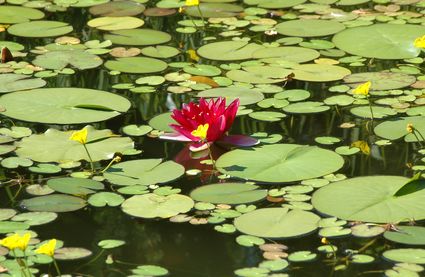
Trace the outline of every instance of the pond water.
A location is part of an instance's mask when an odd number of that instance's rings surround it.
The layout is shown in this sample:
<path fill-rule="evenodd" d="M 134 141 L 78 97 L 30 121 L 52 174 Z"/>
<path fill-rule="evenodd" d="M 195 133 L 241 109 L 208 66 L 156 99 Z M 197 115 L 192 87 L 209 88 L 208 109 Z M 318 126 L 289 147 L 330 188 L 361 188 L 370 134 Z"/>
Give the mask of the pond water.
<path fill-rule="evenodd" d="M 0 0 L 0 47 L 3 53 L 0 68 L 0 159 L 1 181 L 0 234 L 0 276 L 31 276 L 68 274 L 74 276 L 247 276 L 423 276 L 425 260 L 425 207 L 425 183 L 420 174 L 424 171 L 425 100 L 422 49 L 425 45 L 424 1 L 412 0 L 244 0 L 177 1 L 39 0 Z M 193 107 L 184 114 L 184 121 L 199 120 L 186 136 L 199 128 L 193 143 L 168 140 L 173 131 L 170 111 L 211 98 L 227 101 L 226 127 L 217 140 L 210 135 L 218 128 L 211 114 L 203 120 Z M 9 243 L 16 232 L 20 242 L 29 233 L 32 239 L 20 246 Z M 57 239 L 53 252 L 42 252 L 51 239 Z M 235 101 L 240 102 L 233 125 L 230 120 Z M 199 140 L 212 142 L 201 150 Z M 202 128 L 208 129 L 203 139 Z"/>

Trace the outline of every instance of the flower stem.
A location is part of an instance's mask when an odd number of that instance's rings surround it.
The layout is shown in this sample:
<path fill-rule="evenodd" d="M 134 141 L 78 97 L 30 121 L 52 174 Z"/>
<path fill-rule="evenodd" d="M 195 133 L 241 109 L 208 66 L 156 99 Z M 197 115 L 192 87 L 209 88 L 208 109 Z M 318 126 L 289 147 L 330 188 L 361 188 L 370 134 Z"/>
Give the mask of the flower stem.
<path fill-rule="evenodd" d="M 114 157 L 109 163 L 101 172 L 102 173 L 103 173 L 109 169 L 112 165 L 114 162 L 118 162 L 120 161 L 116 158 L 118 157 Z"/>
<path fill-rule="evenodd" d="M 53 263 L 55 267 L 56 271 L 59 277 L 60 276 L 62 275 L 58 265 L 54 257 L 52 257 L 53 259 Z"/>
<path fill-rule="evenodd" d="M 215 161 L 212 156 L 212 152 L 208 142 L 206 142 L 206 143 L 208 150 L 209 157 L 211 161 L 213 166 L 213 170 L 216 170 L 216 166 Z"/>
<path fill-rule="evenodd" d="M 87 146 L 86 148 L 86 144 L 83 143 L 82 145 L 83 145 L 86 152 L 88 156 L 90 162 L 91 170 L 92 174 L 96 173 L 95 172 L 93 160 L 89 152 Z"/>
<path fill-rule="evenodd" d="M 371 115 L 371 124 L 373 129 L 374 116 L 371 101 L 370 103 L 369 95 L 367 98 L 368 102 Z"/>
<path fill-rule="evenodd" d="M 202 20 L 202 27 L 204 31 L 205 29 L 205 23 L 203 14 L 201 8 L 200 10 L 200 5 L 197 5 L 197 8 Z"/>

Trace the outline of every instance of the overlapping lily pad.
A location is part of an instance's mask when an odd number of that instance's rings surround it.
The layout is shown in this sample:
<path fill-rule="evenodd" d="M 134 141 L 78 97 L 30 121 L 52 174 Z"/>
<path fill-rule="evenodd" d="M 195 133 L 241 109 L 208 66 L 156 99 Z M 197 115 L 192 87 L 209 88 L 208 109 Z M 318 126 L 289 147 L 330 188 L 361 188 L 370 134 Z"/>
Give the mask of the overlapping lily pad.
<path fill-rule="evenodd" d="M 256 185 L 241 183 L 224 183 L 222 184 L 212 184 L 199 187 L 194 190 L 190 193 L 191 198 L 197 201 L 220 204 L 240 204 L 253 202 L 258 201 L 264 199 L 267 195 L 267 190 L 261 189 Z"/>
<path fill-rule="evenodd" d="M 54 37 L 62 35 L 69 33 L 73 31 L 73 27 L 68 24 L 68 23 L 56 21 L 30 21 L 32 22 L 27 22 L 15 24 L 8 28 L 8 32 L 12 35 L 24 37 Z"/>
<path fill-rule="evenodd" d="M 26 22 L 33 20 L 40 19 L 44 17 L 44 13 L 41 11 L 36 9 L 24 7 L 16 6 L 15 6 L 4 5 L 0 6 L 0 22 L 6 24 L 10 24 Z"/>
<path fill-rule="evenodd" d="M 30 211 L 37 212 L 68 212 L 78 210 L 86 206 L 86 201 L 81 198 L 73 196 L 61 194 L 50 194 L 52 195 L 41 196 L 23 200 L 19 203 L 21 207 Z"/>
<path fill-rule="evenodd" d="M 153 45 L 165 43 L 171 40 L 171 36 L 167 33 L 160 31 L 149 29 L 132 29 L 128 30 L 123 30 L 113 31 L 110 33 L 104 35 L 105 40 L 109 40 L 116 44 L 138 46 Z"/>
<path fill-rule="evenodd" d="M 344 81 L 350 85 L 350 86 L 355 87 L 360 84 L 369 81 L 371 82 L 371 90 L 383 90 L 398 89 L 406 87 L 414 83 L 417 80 L 414 76 L 402 73 L 390 72 L 365 72 L 361 73 L 357 73 L 349 75 L 344 78 Z"/>
<path fill-rule="evenodd" d="M 370 222 L 383 223 L 391 223 L 425 219 L 425 207 L 422 205 L 425 200 L 425 190 L 417 190 L 398 196 L 395 194 L 408 182 L 408 178 L 397 176 L 370 176 L 368 177 L 357 177 L 333 183 L 320 189 L 314 193 L 312 200 L 312 204 L 319 212 L 346 220 Z"/>
<path fill-rule="evenodd" d="M 316 19 L 301 19 L 297 20 L 290 20 L 279 24 L 275 26 L 277 32 L 283 35 L 289 36 L 308 37 L 316 37 L 330 35 L 337 33 L 345 29 L 345 26 L 341 23 L 336 21 Z"/>
<path fill-rule="evenodd" d="M 299 210 L 290 210 L 286 208 L 261 208 L 245 214 L 235 219 L 234 223 L 238 231 L 251 235 L 268 238 L 287 238 L 296 237 L 308 234 L 314 231 L 318 228 L 318 224 L 320 217 L 310 212 Z"/>
<path fill-rule="evenodd" d="M 264 182 L 292 182 L 300 180 L 314 178 L 334 172 L 341 168 L 344 162 L 341 156 L 331 151 L 312 146 L 292 144 L 274 144 L 254 148 L 233 150 L 223 155 L 218 159 L 216 164 L 220 172 L 236 177 Z"/>
<path fill-rule="evenodd" d="M 184 167 L 172 161 L 162 162 L 162 159 L 144 159 L 142 160 L 134 160 L 121 163 L 115 165 L 110 168 L 104 173 L 104 177 L 109 181 L 114 184 L 122 186 L 141 185 L 146 185 L 169 182 L 178 178 L 184 174 Z"/>
<path fill-rule="evenodd" d="M 0 106 L 5 107 L 6 111 L 2 112 L 3 115 L 20 120 L 43 123 L 72 124 L 102 121 L 119 115 L 129 109 L 130 103 L 127 99 L 117 95 L 103 91 L 89 89 L 73 88 L 48 88 L 44 89 L 37 89 L 13 93 L 5 95 L 0 98 Z"/>
<path fill-rule="evenodd" d="M 15 151 L 19 157 L 29 158 L 35 161 L 42 162 L 59 162 L 70 161 L 89 160 L 86 152 L 83 146 L 78 142 L 69 139 L 71 132 L 65 132 L 54 129 L 48 129 L 44 134 L 37 134 L 27 137 L 16 143 L 16 145 L 19 149 Z M 121 137 L 114 135 L 109 129 L 101 130 L 97 130 L 90 126 L 87 126 L 88 133 L 88 137 L 86 146 L 89 151 L 92 158 L 95 161 L 112 159 L 115 153 L 133 149 L 133 143 L 131 139 L 127 137 Z"/>
<path fill-rule="evenodd" d="M 2 85 L 0 88 L 0 93 L 14 92 L 15 91 L 32 89 L 42 87 L 47 83 L 43 79 L 37 78 L 29 78 L 31 77 L 27 75 L 15 74 L 11 73 L 9 74 L 1 74 L 0 77 L 0 82 Z"/>
<path fill-rule="evenodd" d="M 402 59 L 413 58 L 419 55 L 420 49 L 413 46 L 413 41 L 418 37 L 422 36 L 425 32 L 425 26 L 406 24 L 374 24 L 370 26 L 350 28 L 334 36 L 332 41 L 338 48 L 351 54 L 365 57 L 383 59 Z"/>
<path fill-rule="evenodd" d="M 215 42 L 207 44 L 201 47 L 196 52 L 201 56 L 211 60 L 227 61 L 238 60 L 244 60 L 253 58 L 253 53 L 260 49 L 264 49 L 264 46 L 255 43 L 251 43 L 243 41 L 223 41 L 219 42 Z"/>
<path fill-rule="evenodd" d="M 32 63 L 45 69 L 53 69 L 60 70 L 64 68 L 69 65 L 82 70 L 86 69 L 95 68 L 101 65 L 103 62 L 101 58 L 97 56 L 82 50 L 75 50 L 71 51 L 57 51 L 47 52 L 46 54 L 37 56 Z"/>

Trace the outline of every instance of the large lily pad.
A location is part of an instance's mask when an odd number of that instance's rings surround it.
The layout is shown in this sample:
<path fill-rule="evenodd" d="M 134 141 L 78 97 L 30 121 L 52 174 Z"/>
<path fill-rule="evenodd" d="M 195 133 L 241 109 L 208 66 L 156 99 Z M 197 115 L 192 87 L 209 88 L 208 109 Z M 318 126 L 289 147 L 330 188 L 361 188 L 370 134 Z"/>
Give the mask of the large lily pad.
<path fill-rule="evenodd" d="M 217 160 L 216 164 L 220 172 L 236 177 L 264 182 L 292 182 L 300 180 L 314 178 L 332 173 L 341 168 L 344 162 L 341 156 L 331 151 L 319 148 L 320 147 L 292 144 L 276 144 L 247 149 L 237 149 L 224 154 Z"/>
<path fill-rule="evenodd" d="M 162 196 L 151 193 L 147 194 L 141 195 L 135 195 L 124 201 L 122 205 L 122 210 L 126 213 L 133 216 L 145 218 L 156 218 L 154 217 L 168 218 L 176 215 L 180 213 L 185 213 L 192 209 L 194 205 L 194 201 L 189 197 L 184 195 L 178 194 L 174 194 L 166 196 Z"/>
<path fill-rule="evenodd" d="M 349 75 L 344 78 L 344 81 L 350 85 L 350 86 L 355 87 L 362 83 L 369 81 L 371 82 L 371 90 L 383 90 L 398 89 L 403 88 L 409 86 L 415 82 L 416 82 L 415 76 L 410 75 L 402 73 L 388 72 L 365 72 L 361 73 L 357 73 Z"/>
<path fill-rule="evenodd" d="M 69 139 L 71 132 L 65 132 L 54 129 L 49 129 L 43 134 L 35 134 L 20 141 L 15 143 L 18 148 L 15 153 L 20 157 L 30 158 L 35 161 L 42 162 L 61 162 L 68 161 L 89 160 L 86 152 L 83 146 L 78 142 Z M 88 134 L 88 142 L 86 146 L 93 160 L 93 161 L 108 160 L 112 158 L 116 152 L 122 152 L 133 149 L 133 143 L 131 139 L 127 137 L 120 137 L 113 134 L 109 129 L 101 130 L 96 130 L 91 126 L 87 126 Z"/>
<path fill-rule="evenodd" d="M 422 139 L 417 133 L 417 137 L 416 137 L 413 133 L 409 133 L 406 129 L 407 124 L 412 124 L 417 131 L 421 134 L 425 134 L 425 116 L 417 116 L 413 117 L 403 117 L 397 118 L 390 120 L 384 122 L 375 127 L 374 131 L 377 136 L 391 140 L 396 140 L 404 137 L 404 141 L 411 142 L 417 141 L 417 138 Z"/>
<path fill-rule="evenodd" d="M 96 29 L 110 31 L 128 29 L 134 29 L 143 26 L 144 22 L 143 20 L 136 17 L 127 16 L 119 17 L 111 17 L 107 16 L 105 17 L 101 17 L 95 18 L 87 22 L 87 25 Z"/>
<path fill-rule="evenodd" d="M 219 184 L 212 184 L 199 187 L 192 191 L 190 195 L 194 200 L 204 202 L 221 204 L 240 204 L 253 202 L 258 201 L 264 199 L 267 195 L 267 190 L 262 189 L 258 189 L 259 187 L 255 185 L 243 183 L 221 183 Z"/>
<path fill-rule="evenodd" d="M 384 237 L 389 240 L 392 241 L 399 243 L 413 245 L 425 245 L 425 227 L 415 226 L 397 226 L 396 230 L 391 230 L 387 231 L 384 233 Z"/>
<path fill-rule="evenodd" d="M 385 59 L 400 59 L 413 58 L 419 55 L 420 49 L 413 46 L 413 41 L 418 37 L 422 36 L 425 32 L 425 26 L 406 24 L 374 24 L 370 26 L 351 28 L 339 33 L 334 36 L 332 41 L 338 48 L 351 54 L 372 58 Z"/>
<path fill-rule="evenodd" d="M 60 194 L 50 194 L 52 195 L 41 196 L 23 200 L 19 203 L 21 207 L 30 211 L 37 212 L 68 212 L 78 210 L 86 206 L 87 204 L 85 200 L 81 198 L 73 196 Z"/>
<path fill-rule="evenodd" d="M 425 200 L 425 190 L 418 190 L 398 196 L 395 194 L 408 182 L 408 178 L 397 176 L 370 176 L 368 177 L 359 177 L 336 182 L 322 188 L 315 192 L 312 199 L 312 204 L 319 212 L 337 217 L 346 220 L 370 222 L 383 223 L 393 223 L 405 221 L 425 219 L 425 208 L 423 204 Z"/>
<path fill-rule="evenodd" d="M 352 72 L 348 69 L 340 66 L 323 64 L 304 64 L 298 65 L 293 67 L 294 79 L 305 81 L 316 82 L 325 82 L 334 81 L 342 79 Z"/>
<path fill-rule="evenodd" d="M 89 53 L 82 50 L 74 50 L 72 51 L 52 51 L 42 55 L 37 56 L 33 61 L 33 64 L 41 67 L 45 69 L 53 69 L 60 70 L 64 68 L 69 65 L 82 70 L 87 69 L 94 68 L 100 66 L 103 62 L 101 58 L 95 55 Z"/>
<path fill-rule="evenodd" d="M 300 236 L 308 234 L 314 231 L 318 228 L 318 224 L 320 217 L 310 212 L 299 210 L 290 210 L 286 208 L 265 208 L 261 209 L 258 209 L 243 215 L 235 219 L 234 223 L 236 228 L 241 232 L 251 235 L 268 238 L 287 238 Z"/>
<path fill-rule="evenodd" d="M 0 6 L 0 22 L 6 24 L 12 24 L 26 22 L 33 20 L 40 19 L 44 17 L 44 13 L 43 12 L 36 9 L 24 7 L 16 6 L 1 5 L 3 6 Z"/>
<path fill-rule="evenodd" d="M 212 60 L 227 61 L 251 59 L 256 51 L 260 49 L 265 49 L 265 47 L 261 45 L 253 43 L 249 43 L 244 41 L 223 41 L 219 42 L 215 42 L 207 44 L 199 48 L 197 51 L 198 54 L 203 57 Z"/>
<path fill-rule="evenodd" d="M 412 248 L 404 248 L 402 249 L 392 249 L 388 250 L 383 253 L 383 257 L 389 260 L 396 262 L 408 263 L 413 264 L 425 264 L 425 251 L 424 249 Z"/>
<path fill-rule="evenodd" d="M 51 179 L 46 183 L 50 188 L 58 192 L 74 195 L 86 195 L 94 193 L 98 190 L 102 190 L 105 186 L 100 182 L 90 179 L 75 178 L 69 177 L 65 177 L 63 178 L 57 178 Z"/>
<path fill-rule="evenodd" d="M 105 67 L 111 70 L 114 70 L 122 72 L 131 73 L 151 73 L 158 72 L 162 71 L 167 68 L 167 63 L 158 59 L 151 58 L 145 57 L 127 57 L 123 58 L 118 58 L 115 60 L 110 60 L 105 63 Z"/>
<path fill-rule="evenodd" d="M 139 185 L 146 185 L 169 182 L 178 178 L 184 174 L 184 167 L 172 161 L 167 161 L 162 164 L 162 159 L 143 159 L 139 160 L 136 160 L 120 163 L 113 166 L 104 173 L 104 177 L 114 184 L 122 186 Z"/>
<path fill-rule="evenodd" d="M 280 67 L 268 66 L 250 66 L 242 68 L 244 70 L 231 70 L 226 73 L 226 76 L 230 79 L 234 81 L 247 83 L 260 84 L 264 84 L 277 83 L 285 81 L 287 76 L 291 74 L 293 70 L 285 69 Z"/>
<path fill-rule="evenodd" d="M 235 16 L 239 13 L 243 11 L 242 7 L 238 5 L 226 3 L 203 3 L 202 5 L 196 6 L 190 6 L 186 8 L 185 12 L 191 16 L 200 17 L 202 16 L 205 17 L 221 17 L 219 18 L 231 17 Z M 199 10 L 200 8 L 201 12 L 200 14 Z"/>
<path fill-rule="evenodd" d="M 216 88 L 203 91 L 197 94 L 198 97 L 212 98 L 219 97 L 225 97 L 228 103 L 229 103 L 238 98 L 239 98 L 241 105 L 247 105 L 256 103 L 264 99 L 264 95 L 260 92 L 256 90 L 251 89 L 242 87 L 238 87 L 234 87 L 222 88 Z"/>
<path fill-rule="evenodd" d="M 132 16 L 137 15 L 141 13 L 145 10 L 145 6 L 140 3 L 132 1 L 113 1 L 115 2 L 110 2 L 103 4 L 94 6 L 89 9 L 90 13 L 96 16 L 111 16 L 109 17 L 115 16 L 119 17 L 120 16 Z"/>
<path fill-rule="evenodd" d="M 155 30 L 149 29 L 132 29 L 128 30 L 123 30 L 113 31 L 110 33 L 104 35 L 105 40 L 111 40 L 114 44 L 129 45 L 141 46 L 148 45 L 153 45 L 165 43 L 171 40 L 171 36 L 167 33 Z"/>
<path fill-rule="evenodd" d="M 310 49 L 301 47 L 291 47 L 286 47 L 261 48 L 252 53 L 252 57 L 256 59 L 268 59 L 268 61 L 273 59 L 277 59 L 294 62 L 299 63 L 307 62 L 315 59 L 319 57 L 320 53 L 314 49 Z"/>
<path fill-rule="evenodd" d="M 102 121 L 119 115 L 129 109 L 130 103 L 127 99 L 117 95 L 103 91 L 89 89 L 71 88 L 48 88 L 44 89 L 38 89 L 16 92 L 5 95 L 0 98 L 0 105 L 7 110 L 1 113 L 6 116 L 21 120 L 33 122 L 63 124 L 73 124 Z"/>
<path fill-rule="evenodd" d="M 24 37 L 53 37 L 63 35 L 69 33 L 73 31 L 73 27 L 68 24 L 68 23 L 56 21 L 30 21 L 32 22 L 27 22 L 15 24 L 6 30 L 12 35 Z"/>
<path fill-rule="evenodd" d="M 0 83 L 2 84 L 0 88 L 0 93 L 14 92 L 15 91 L 32 89 L 42 87 L 47 84 L 45 83 L 47 82 L 42 79 L 38 78 L 28 78 L 31 76 L 9 73 L 11 74 L 1 74 L 0 77 Z"/>
<path fill-rule="evenodd" d="M 345 29 L 345 26 L 341 23 L 336 21 L 315 19 L 301 19 L 297 20 L 292 20 L 281 23 L 275 26 L 277 32 L 283 35 L 289 36 L 310 37 L 316 37 L 329 35 L 337 33 Z"/>

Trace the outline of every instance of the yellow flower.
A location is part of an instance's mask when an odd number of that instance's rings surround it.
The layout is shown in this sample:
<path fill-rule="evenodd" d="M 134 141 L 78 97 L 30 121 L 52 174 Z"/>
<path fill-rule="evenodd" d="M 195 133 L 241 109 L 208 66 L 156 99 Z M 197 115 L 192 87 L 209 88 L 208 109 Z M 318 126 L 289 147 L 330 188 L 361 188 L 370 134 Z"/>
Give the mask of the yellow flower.
<path fill-rule="evenodd" d="M 324 244 L 329 244 L 329 242 L 326 237 L 324 237 L 321 239 L 321 243 Z"/>
<path fill-rule="evenodd" d="M 19 234 L 15 234 L 7 237 L 1 240 L 0 241 L 0 245 L 1 245 L 8 248 L 8 249 L 13 250 L 17 248 L 21 249 L 23 251 L 25 250 L 28 244 L 31 237 L 31 234 L 29 233 L 25 233 L 24 235 L 20 236 Z"/>
<path fill-rule="evenodd" d="M 207 136 L 207 133 L 209 126 L 208 122 L 207 124 L 203 125 L 199 125 L 197 129 L 191 132 L 191 133 L 193 136 L 198 137 L 202 140 L 205 140 Z"/>
<path fill-rule="evenodd" d="M 366 141 L 358 140 L 360 141 L 356 141 L 351 144 L 351 147 L 355 147 L 360 149 L 362 153 L 367 154 L 365 155 L 370 155 L 370 148 L 367 142 Z"/>
<path fill-rule="evenodd" d="M 425 34 L 424 36 L 416 38 L 414 42 L 414 46 L 418 48 L 425 48 Z"/>
<path fill-rule="evenodd" d="M 196 61 L 197 63 L 200 59 L 200 58 L 197 54 L 195 50 L 191 49 L 187 50 L 186 52 L 189 56 L 190 59 Z"/>
<path fill-rule="evenodd" d="M 354 94 L 369 95 L 369 90 L 371 86 L 371 82 L 369 80 L 368 82 L 358 85 L 353 91 Z"/>
<path fill-rule="evenodd" d="M 37 248 L 35 251 L 35 253 L 40 254 L 49 255 L 47 256 L 53 257 L 55 250 L 57 240 L 56 239 L 52 239 Z"/>
<path fill-rule="evenodd" d="M 88 133 L 87 128 L 84 128 L 78 131 L 74 131 L 70 137 L 69 139 L 72 140 L 76 141 L 82 144 L 86 144 L 87 140 L 87 135 Z"/>
<path fill-rule="evenodd" d="M 199 0 L 186 0 L 185 2 L 185 6 L 198 6 L 199 4 Z"/>
<path fill-rule="evenodd" d="M 414 132 L 414 128 L 413 124 L 409 123 L 408 123 L 406 127 L 407 132 L 409 133 L 413 133 Z"/>

